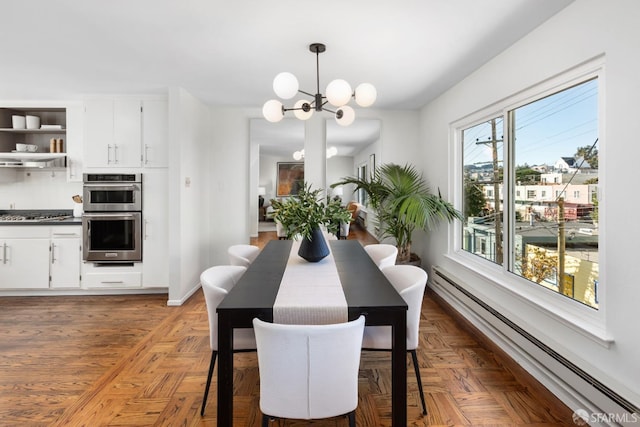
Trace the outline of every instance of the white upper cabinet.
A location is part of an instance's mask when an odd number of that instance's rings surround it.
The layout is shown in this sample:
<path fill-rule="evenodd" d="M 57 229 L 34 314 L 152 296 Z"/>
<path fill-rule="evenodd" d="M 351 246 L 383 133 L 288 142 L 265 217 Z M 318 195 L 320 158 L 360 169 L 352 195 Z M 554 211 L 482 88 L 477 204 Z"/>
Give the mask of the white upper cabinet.
<path fill-rule="evenodd" d="M 82 182 L 84 161 L 83 156 L 83 134 L 84 130 L 83 121 L 83 109 L 81 104 L 68 106 L 66 111 L 67 131 L 67 178 L 69 182 Z"/>
<path fill-rule="evenodd" d="M 142 104 L 142 159 L 144 167 L 168 167 L 168 148 L 167 144 L 168 138 L 168 105 L 166 99 L 143 99 Z"/>
<path fill-rule="evenodd" d="M 97 97 L 85 99 L 84 132 L 84 153 L 85 167 L 167 167 L 167 124 L 168 114 L 166 97 Z"/>
<path fill-rule="evenodd" d="M 139 167 L 141 162 L 141 100 L 134 98 L 93 98 L 85 100 L 84 153 L 86 167 Z"/>
<path fill-rule="evenodd" d="M 113 117 L 113 147 L 110 161 L 110 165 L 121 167 L 133 167 L 140 166 L 141 160 L 141 101 L 138 99 L 121 99 L 117 98 L 114 100 Z"/>

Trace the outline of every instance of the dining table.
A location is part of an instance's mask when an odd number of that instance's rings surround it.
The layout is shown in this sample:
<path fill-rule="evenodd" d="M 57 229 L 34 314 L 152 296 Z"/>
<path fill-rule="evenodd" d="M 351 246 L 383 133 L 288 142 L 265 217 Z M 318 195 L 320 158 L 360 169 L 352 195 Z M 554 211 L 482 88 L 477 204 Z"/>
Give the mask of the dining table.
<path fill-rule="evenodd" d="M 366 252 L 358 240 L 329 240 L 332 269 L 336 270 L 345 300 L 346 320 L 351 321 L 364 314 L 368 326 L 389 325 L 392 331 L 391 371 L 392 381 L 391 407 L 392 411 L 392 425 L 398 427 L 407 425 L 406 316 L 408 307 L 406 303 Z M 295 240 L 272 240 L 267 244 L 217 308 L 218 320 L 218 375 L 217 426 L 231 427 L 233 418 L 233 331 L 237 328 L 251 328 L 254 317 L 269 322 L 274 322 L 274 307 L 283 282 L 283 277 L 294 277 L 293 284 L 295 292 L 296 280 L 307 282 L 323 275 L 307 274 L 299 279 L 289 273 L 294 269 L 291 262 L 295 260 Z M 321 271 L 323 263 L 327 269 L 327 261 L 305 266 L 306 271 Z M 323 311 L 324 298 L 313 298 L 317 307 L 309 307 Z"/>

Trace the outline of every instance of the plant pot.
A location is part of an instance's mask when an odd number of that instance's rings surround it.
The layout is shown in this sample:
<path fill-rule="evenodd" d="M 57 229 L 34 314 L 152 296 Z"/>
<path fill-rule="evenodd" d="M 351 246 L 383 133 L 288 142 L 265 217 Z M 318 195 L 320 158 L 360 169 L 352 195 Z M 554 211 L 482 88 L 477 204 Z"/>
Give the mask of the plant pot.
<path fill-rule="evenodd" d="M 421 259 L 417 254 L 413 253 L 410 254 L 410 258 L 409 260 L 401 261 L 397 262 L 397 264 L 407 265 L 411 265 L 419 267 L 421 267 Z"/>
<path fill-rule="evenodd" d="M 301 243 L 300 247 L 297 254 L 308 262 L 317 262 L 328 256 L 330 252 L 322 232 L 318 227 L 311 232 L 311 239 L 304 238 Z"/>

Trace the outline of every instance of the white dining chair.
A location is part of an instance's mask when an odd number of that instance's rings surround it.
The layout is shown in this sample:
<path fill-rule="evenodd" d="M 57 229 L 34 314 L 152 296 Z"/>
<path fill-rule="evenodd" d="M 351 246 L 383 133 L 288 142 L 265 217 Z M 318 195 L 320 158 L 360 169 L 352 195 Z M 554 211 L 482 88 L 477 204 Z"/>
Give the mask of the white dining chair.
<path fill-rule="evenodd" d="M 258 255 L 260 251 L 259 247 L 253 245 L 243 244 L 236 244 L 238 245 L 233 245 L 228 248 L 229 261 L 231 265 L 248 267 Z"/>
<path fill-rule="evenodd" d="M 380 269 L 382 269 L 388 266 L 394 265 L 396 261 L 398 250 L 396 246 L 388 244 L 370 244 L 363 247 L 369 256 L 376 264 Z"/>
<path fill-rule="evenodd" d="M 287 238 L 287 234 L 285 228 L 280 221 L 275 220 L 276 230 L 276 236 L 277 236 L 279 240 L 286 240 Z"/>
<path fill-rule="evenodd" d="M 246 270 L 246 267 L 240 266 L 221 265 L 211 267 L 201 273 L 200 280 L 205 298 L 209 323 L 211 358 L 203 399 L 201 411 L 201 415 L 204 415 L 207 399 L 218 350 L 218 337 L 217 316 L 216 309 L 220 303 L 235 285 Z M 255 336 L 252 328 L 244 328 L 242 329 L 234 329 L 233 346 L 234 352 L 239 351 L 255 351 L 256 347 Z"/>
<path fill-rule="evenodd" d="M 381 269 L 383 273 L 408 305 L 407 318 L 406 322 L 407 352 L 411 354 L 421 401 L 424 415 L 426 415 L 427 411 L 418 363 L 416 350 L 419 343 L 419 328 L 421 309 L 428 276 L 422 268 L 410 265 L 394 265 Z M 364 331 L 363 342 L 363 350 L 380 350 L 391 351 L 392 347 L 391 326 L 367 326 Z"/>
<path fill-rule="evenodd" d="M 272 418 L 304 419 L 308 420 L 347 415 L 349 419 L 349 425 L 355 427 L 355 410 L 358 404 L 358 374 L 365 317 L 361 316 L 356 320 L 344 323 L 321 325 L 296 325 L 268 323 L 257 319 L 253 320 L 257 346 L 260 381 L 260 408 L 263 414 L 262 426 L 267 427 Z"/>

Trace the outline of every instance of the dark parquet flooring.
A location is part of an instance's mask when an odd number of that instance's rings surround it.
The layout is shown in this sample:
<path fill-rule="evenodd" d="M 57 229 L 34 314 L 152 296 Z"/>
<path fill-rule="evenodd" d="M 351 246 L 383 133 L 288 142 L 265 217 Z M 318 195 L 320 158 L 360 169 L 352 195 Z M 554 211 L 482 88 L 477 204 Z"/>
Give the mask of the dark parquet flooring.
<path fill-rule="evenodd" d="M 166 307 L 166 295 L 53 297 L 0 297 L 0 426 L 214 426 L 216 421 L 216 389 L 214 380 L 205 417 L 201 417 L 199 411 L 210 357 L 207 315 L 203 294 L 199 291 L 180 307 Z M 422 309 L 420 344 L 418 357 L 430 415 L 422 417 L 413 368 L 408 358 L 408 417 L 410 426 L 572 426 L 571 411 L 510 359 L 462 320 L 431 292 L 427 292 Z M 357 420 L 358 426 L 390 426 L 390 354 L 382 352 L 364 352 L 361 363 Z M 255 353 L 241 353 L 234 356 L 234 426 L 260 426 L 258 367 Z M 347 426 L 345 418 L 309 422 L 287 421 L 280 425 Z M 359 230 L 349 236 L 367 244 L 376 240 Z M 276 236 L 262 236 L 262 243 Z"/>

